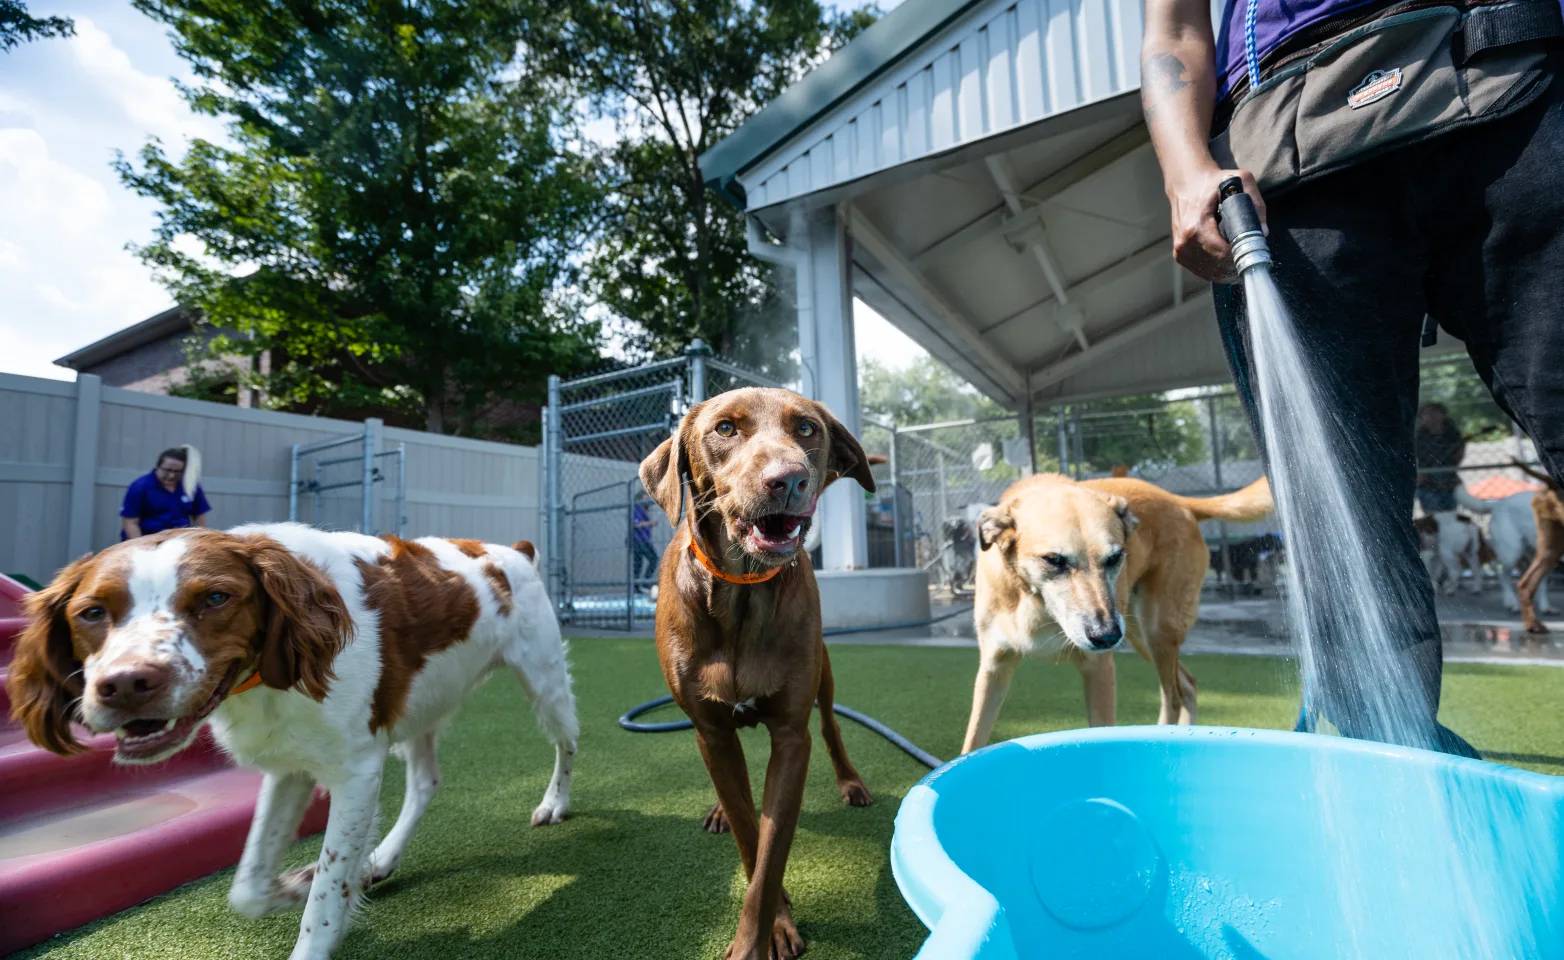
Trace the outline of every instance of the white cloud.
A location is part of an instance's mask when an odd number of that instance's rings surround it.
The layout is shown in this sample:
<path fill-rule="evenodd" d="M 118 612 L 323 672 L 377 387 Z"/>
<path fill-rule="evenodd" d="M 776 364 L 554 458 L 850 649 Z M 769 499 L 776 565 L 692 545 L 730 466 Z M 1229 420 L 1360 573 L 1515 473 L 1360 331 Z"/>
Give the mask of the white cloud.
<path fill-rule="evenodd" d="M 0 289 L 6 292 L 0 300 L 0 370 L 36 376 L 71 378 L 72 372 L 53 365 L 54 359 L 167 308 L 171 300 L 149 271 L 125 246 L 151 240 L 156 206 L 123 187 L 109 165 L 116 149 L 132 154 L 150 136 L 158 136 L 176 158 L 191 135 L 221 140 L 222 129 L 213 119 L 192 115 L 166 76 L 190 76 L 158 26 L 128 7 L 94 5 L 91 18 L 47 0 L 31 5 L 35 14 L 74 16 L 77 36 L 26 44 L 5 55 L 6 70 L 0 74 Z"/>
<path fill-rule="evenodd" d="M 124 249 L 109 190 L 102 183 L 51 156 L 43 137 L 32 129 L 0 129 L 0 288 L 8 292 L 0 307 L 0 329 L 10 334 L 0 367 L 32 375 L 67 377 L 69 372 L 52 365 L 53 359 L 166 306 L 167 296 L 153 281 L 145 267 Z"/>
<path fill-rule="evenodd" d="M 115 45 L 112 39 L 90 19 L 79 17 L 75 19 L 76 35 L 69 47 L 81 72 L 118 106 L 127 118 L 172 148 L 188 137 L 222 138 L 222 126 L 211 118 L 193 114 L 168 78 L 156 77 L 137 69 L 126 52 Z"/>

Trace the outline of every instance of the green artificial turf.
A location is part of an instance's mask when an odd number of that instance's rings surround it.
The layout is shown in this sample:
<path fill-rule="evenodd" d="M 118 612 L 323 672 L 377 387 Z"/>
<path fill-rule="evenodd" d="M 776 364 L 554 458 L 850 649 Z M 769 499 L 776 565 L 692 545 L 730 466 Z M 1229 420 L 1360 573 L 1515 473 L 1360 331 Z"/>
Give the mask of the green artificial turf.
<path fill-rule="evenodd" d="M 538 732 L 515 679 L 500 675 L 474 695 L 440 746 L 444 785 L 393 878 L 375 891 L 338 955 L 342 958 L 540 958 L 719 958 L 736 924 L 743 883 L 731 836 L 708 836 L 698 825 L 714 798 L 690 732 L 636 736 L 618 729 L 616 719 L 627 707 L 665 693 L 650 641 L 582 638 L 571 645 L 582 730 L 571 817 L 560 826 L 533 829 L 528 820 L 550 777 L 552 751 Z M 926 933 L 904 904 L 891 877 L 887 853 L 899 798 L 927 771 L 876 736 L 844 720 L 845 743 L 877 801 L 868 809 L 847 808 L 838 798 L 823 749 L 817 746 L 786 882 L 812 959 L 910 957 Z M 227 910 L 230 870 L 64 936 L 23 955 L 57 958 L 258 958 L 287 956 L 296 936 L 297 914 L 250 922 Z M 831 650 L 839 701 L 875 716 L 942 758 L 954 755 L 965 727 L 976 663 L 975 650 L 842 645 Z M 1447 670 L 1444 721 L 1501 760 L 1545 772 L 1564 772 L 1564 669 L 1451 665 Z M 1199 656 L 1185 659 L 1199 680 L 1202 723 L 1287 728 L 1296 715 L 1296 683 L 1291 662 L 1260 658 Z M 995 739 L 1084 725 L 1084 708 L 1077 674 L 1069 667 L 1027 662 L 1016 675 Z M 1121 657 L 1118 670 L 1120 723 L 1154 723 L 1158 704 L 1154 673 L 1135 657 Z M 762 731 L 744 737 L 757 797 L 768 751 Z M 402 764 L 393 760 L 384 793 L 384 824 L 394 819 L 402 792 Z M 298 844 L 289 863 L 307 863 L 319 849 L 317 839 Z"/>

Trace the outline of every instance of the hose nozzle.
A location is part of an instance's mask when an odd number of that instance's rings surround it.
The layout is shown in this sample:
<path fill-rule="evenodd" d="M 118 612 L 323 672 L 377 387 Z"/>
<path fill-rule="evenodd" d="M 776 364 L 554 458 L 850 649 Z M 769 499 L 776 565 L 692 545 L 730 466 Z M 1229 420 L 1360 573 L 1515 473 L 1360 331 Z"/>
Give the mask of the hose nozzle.
<path fill-rule="evenodd" d="M 1237 272 L 1241 275 L 1253 266 L 1272 263 L 1272 259 L 1255 206 L 1245 191 L 1241 180 L 1233 176 L 1219 185 L 1218 224 L 1223 236 L 1228 240 Z"/>

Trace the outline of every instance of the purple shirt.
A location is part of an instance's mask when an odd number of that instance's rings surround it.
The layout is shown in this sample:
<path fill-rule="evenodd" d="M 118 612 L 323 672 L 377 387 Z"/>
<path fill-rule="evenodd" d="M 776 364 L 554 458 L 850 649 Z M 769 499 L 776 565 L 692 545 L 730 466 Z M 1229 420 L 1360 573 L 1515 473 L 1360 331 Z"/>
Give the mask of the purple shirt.
<path fill-rule="evenodd" d="M 150 534 L 168 529 L 192 526 L 193 518 L 208 513 L 211 509 L 202 489 L 198 484 L 194 497 L 188 497 L 180 486 L 171 492 L 166 490 L 152 471 L 131 482 L 122 505 L 121 517 L 138 520 L 143 534 Z M 126 539 L 122 530 L 121 539 Z"/>
<path fill-rule="evenodd" d="M 1255 42 L 1257 62 L 1301 30 L 1343 14 L 1374 5 L 1375 0 L 1258 0 L 1255 19 Z M 1224 97 L 1247 71 L 1245 52 L 1245 21 L 1248 0 L 1226 0 L 1216 45 L 1215 57 L 1218 81 L 1218 102 Z"/>
<path fill-rule="evenodd" d="M 1375 0 L 1258 0 L 1255 21 L 1256 60 L 1263 60 L 1266 55 L 1299 31 L 1334 17 L 1372 4 Z M 1218 73 L 1218 100 L 1222 99 L 1247 72 L 1245 53 L 1245 19 L 1248 0 L 1227 0 L 1222 16 L 1220 30 L 1216 45 L 1216 65 Z"/>

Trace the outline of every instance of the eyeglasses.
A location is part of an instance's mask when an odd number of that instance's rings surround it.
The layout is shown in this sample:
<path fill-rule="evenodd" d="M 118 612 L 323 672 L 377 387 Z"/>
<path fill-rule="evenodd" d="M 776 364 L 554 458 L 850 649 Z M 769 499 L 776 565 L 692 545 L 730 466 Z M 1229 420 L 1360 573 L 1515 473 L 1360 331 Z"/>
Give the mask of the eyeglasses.
<path fill-rule="evenodd" d="M 166 468 L 158 467 L 155 472 L 159 475 L 178 477 L 182 476 L 185 468 Z"/>

